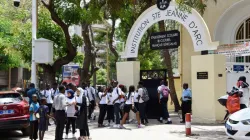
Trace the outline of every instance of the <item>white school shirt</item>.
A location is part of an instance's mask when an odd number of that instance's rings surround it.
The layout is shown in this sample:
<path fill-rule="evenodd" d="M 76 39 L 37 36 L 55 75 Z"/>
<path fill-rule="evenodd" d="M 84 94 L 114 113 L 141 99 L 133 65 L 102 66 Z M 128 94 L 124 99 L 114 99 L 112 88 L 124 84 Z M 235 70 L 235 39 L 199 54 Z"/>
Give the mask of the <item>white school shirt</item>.
<path fill-rule="evenodd" d="M 66 109 L 67 103 L 66 105 L 67 98 L 66 100 L 67 97 L 63 94 L 65 93 L 59 93 L 56 97 L 55 95 L 53 106 L 57 112 L 58 109 L 59 110 L 66 110 Z"/>
<path fill-rule="evenodd" d="M 59 90 L 57 88 L 56 91 L 52 88 L 51 87 L 52 96 L 54 96 L 54 97 L 59 94 Z"/>
<path fill-rule="evenodd" d="M 103 92 L 99 92 L 98 94 L 101 100 L 100 100 L 99 104 L 107 104 L 106 100 L 107 96 L 107 95 L 103 97 L 101 96 L 105 94 Z"/>
<path fill-rule="evenodd" d="M 95 99 L 93 98 L 95 95 L 95 89 L 92 87 L 88 87 L 86 88 L 88 96 L 85 96 L 89 98 L 89 101 L 93 101 Z"/>
<path fill-rule="evenodd" d="M 113 102 L 112 93 L 107 93 L 106 97 L 107 95 L 107 105 L 113 105 Z"/>
<path fill-rule="evenodd" d="M 41 93 L 42 96 L 46 97 L 47 104 L 53 104 L 52 93 L 53 95 L 52 90 L 43 90 Z"/>
<path fill-rule="evenodd" d="M 117 87 L 113 89 L 112 95 L 112 99 L 113 101 L 119 97 L 120 94 L 121 96 L 121 92 L 122 92 L 120 88 Z M 119 99 L 114 103 L 120 103 L 120 99 Z M 117 93 L 118 90 L 119 93 Z"/>
<path fill-rule="evenodd" d="M 134 102 L 137 103 L 138 103 L 138 98 L 137 100 L 138 96 L 138 92 L 135 92 L 134 95 Z"/>
<path fill-rule="evenodd" d="M 129 98 L 129 99 L 127 99 L 125 104 L 129 105 L 133 104 L 132 101 L 132 100 L 134 97 L 134 92 L 131 92 L 133 93 L 129 93 L 131 94 Z M 126 96 L 128 98 L 129 94 L 128 92 Z"/>
<path fill-rule="evenodd" d="M 138 90 L 138 95 L 140 95 L 139 103 L 143 103 L 145 101 L 142 100 L 143 90 L 144 89 L 140 88 Z"/>
<path fill-rule="evenodd" d="M 76 117 L 74 116 L 76 111 L 75 109 L 75 105 L 70 105 L 66 107 L 67 118 L 68 117 Z M 76 100 L 74 96 L 72 99 L 67 98 L 67 101 L 69 104 L 73 104 L 71 103 L 76 102 Z"/>
<path fill-rule="evenodd" d="M 248 87 L 246 88 L 241 88 L 241 86 L 239 90 L 242 92 L 243 92 L 242 97 L 240 99 L 240 104 L 245 104 L 247 108 L 248 106 L 249 108 L 249 96 L 250 98 L 249 92 L 249 88 Z"/>

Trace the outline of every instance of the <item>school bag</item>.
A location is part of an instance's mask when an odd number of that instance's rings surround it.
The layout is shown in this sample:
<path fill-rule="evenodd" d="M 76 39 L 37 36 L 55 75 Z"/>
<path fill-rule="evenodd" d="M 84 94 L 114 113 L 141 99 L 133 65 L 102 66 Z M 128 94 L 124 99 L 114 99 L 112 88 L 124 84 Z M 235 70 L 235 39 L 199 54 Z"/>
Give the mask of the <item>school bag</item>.
<path fill-rule="evenodd" d="M 146 102 L 150 99 L 148 93 L 148 92 L 146 88 L 142 88 L 143 90 L 142 97 L 141 97 L 144 102 Z"/>
<path fill-rule="evenodd" d="M 163 100 L 167 101 L 169 96 L 169 89 L 165 86 L 161 86 L 161 88 L 162 100 Z"/>
<path fill-rule="evenodd" d="M 227 100 L 226 106 L 228 110 L 229 113 L 232 114 L 240 110 L 240 97 L 236 94 L 232 94 L 234 95 L 229 96 Z"/>

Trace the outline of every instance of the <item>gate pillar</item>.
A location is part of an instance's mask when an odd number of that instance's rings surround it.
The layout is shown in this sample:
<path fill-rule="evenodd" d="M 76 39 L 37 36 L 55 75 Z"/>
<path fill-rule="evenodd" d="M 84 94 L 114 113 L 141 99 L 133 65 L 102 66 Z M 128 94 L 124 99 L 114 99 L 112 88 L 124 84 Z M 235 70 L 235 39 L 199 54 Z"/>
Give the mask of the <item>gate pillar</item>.
<path fill-rule="evenodd" d="M 119 83 L 127 86 L 128 89 L 130 85 L 134 85 L 136 88 L 140 79 L 140 62 L 138 61 L 128 61 L 126 62 L 117 62 L 116 65 L 117 79 Z M 130 115 L 129 113 L 130 119 L 135 119 L 135 114 L 131 111 Z"/>
<path fill-rule="evenodd" d="M 192 88 L 192 122 L 199 123 L 217 123 L 222 121 L 226 113 L 225 111 L 227 109 L 218 103 L 218 98 L 226 94 L 226 75 L 225 68 L 226 60 L 225 56 L 221 55 L 201 55 L 197 56 L 192 56 L 191 60 L 191 64 Z"/>

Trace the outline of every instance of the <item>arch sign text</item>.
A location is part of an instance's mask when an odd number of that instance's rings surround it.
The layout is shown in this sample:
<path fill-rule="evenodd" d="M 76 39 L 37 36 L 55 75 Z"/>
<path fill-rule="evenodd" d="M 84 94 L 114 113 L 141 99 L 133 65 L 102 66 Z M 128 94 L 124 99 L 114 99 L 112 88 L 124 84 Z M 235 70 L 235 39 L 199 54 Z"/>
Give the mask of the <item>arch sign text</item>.
<path fill-rule="evenodd" d="M 169 7 L 165 10 L 159 10 L 156 5 L 153 6 L 143 12 L 134 24 L 128 36 L 126 43 L 126 48 L 124 56 L 121 57 L 126 58 L 136 58 L 138 55 L 138 50 L 140 42 L 144 34 L 147 30 L 150 27 L 154 24 L 162 20 L 166 20 L 168 19 L 177 21 L 183 25 L 188 31 L 192 39 L 194 47 L 194 51 L 212 50 L 216 50 L 219 43 L 217 42 L 212 42 L 211 39 L 209 31 L 203 19 L 197 11 L 193 9 L 189 12 L 179 10 L 178 6 L 175 2 L 171 2 Z"/>

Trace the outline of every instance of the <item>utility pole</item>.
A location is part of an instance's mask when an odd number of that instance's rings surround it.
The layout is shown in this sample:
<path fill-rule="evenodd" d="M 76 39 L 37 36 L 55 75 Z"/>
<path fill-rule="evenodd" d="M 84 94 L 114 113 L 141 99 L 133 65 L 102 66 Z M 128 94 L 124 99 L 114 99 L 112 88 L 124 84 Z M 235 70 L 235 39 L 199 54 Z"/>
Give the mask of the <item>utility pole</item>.
<path fill-rule="evenodd" d="M 35 41 L 37 37 L 37 0 L 32 0 L 32 59 L 31 64 L 32 62 L 31 67 L 31 83 L 35 83 L 33 84 L 37 85 L 36 69 L 35 54 Z"/>

